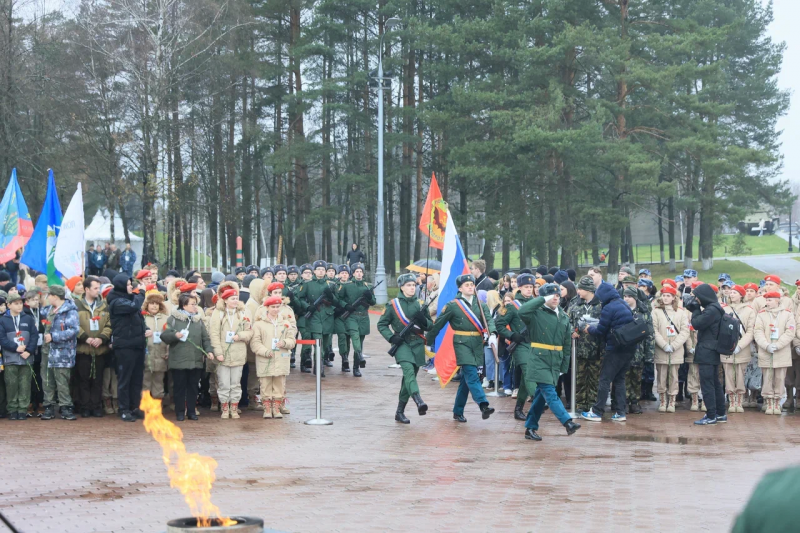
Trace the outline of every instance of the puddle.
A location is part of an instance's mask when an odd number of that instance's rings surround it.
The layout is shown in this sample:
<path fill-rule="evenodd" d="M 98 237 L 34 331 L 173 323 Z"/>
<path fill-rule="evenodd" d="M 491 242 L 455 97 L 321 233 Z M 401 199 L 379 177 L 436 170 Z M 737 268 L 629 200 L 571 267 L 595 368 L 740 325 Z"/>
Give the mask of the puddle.
<path fill-rule="evenodd" d="M 648 435 L 613 435 L 609 436 L 604 436 L 600 438 L 624 441 L 635 442 L 649 442 L 669 444 L 687 445 L 692 444 L 710 444 L 714 441 L 711 439 L 706 439 L 682 437 L 675 437 Z"/>

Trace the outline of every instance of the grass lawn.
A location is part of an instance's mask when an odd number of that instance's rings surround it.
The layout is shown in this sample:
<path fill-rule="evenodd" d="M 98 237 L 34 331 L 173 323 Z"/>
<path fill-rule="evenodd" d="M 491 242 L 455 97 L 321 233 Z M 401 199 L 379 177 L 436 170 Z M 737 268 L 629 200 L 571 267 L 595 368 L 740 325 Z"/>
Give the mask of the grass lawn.
<path fill-rule="evenodd" d="M 745 243 L 746 247 L 751 248 L 749 252 L 741 255 L 758 255 L 781 254 L 788 253 L 788 242 L 779 236 L 773 235 L 765 235 L 761 237 L 747 235 L 745 238 Z M 731 246 L 733 245 L 734 235 L 722 235 L 715 238 L 718 242 L 714 249 L 714 257 L 729 257 L 734 255 L 730 251 Z"/>

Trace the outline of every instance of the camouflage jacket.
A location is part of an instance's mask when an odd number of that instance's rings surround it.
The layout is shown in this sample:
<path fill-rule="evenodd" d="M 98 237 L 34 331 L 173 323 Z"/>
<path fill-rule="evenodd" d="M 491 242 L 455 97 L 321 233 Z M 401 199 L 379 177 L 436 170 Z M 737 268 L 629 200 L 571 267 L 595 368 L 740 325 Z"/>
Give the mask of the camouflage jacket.
<path fill-rule="evenodd" d="M 578 327 L 578 323 L 581 318 L 587 314 L 593 318 L 599 319 L 601 311 L 601 302 L 595 297 L 589 302 L 584 302 L 578 295 L 571 300 L 567 311 L 573 330 Z M 604 350 L 604 344 L 603 339 L 599 339 L 595 336 L 579 332 L 581 336 L 577 339 L 576 348 L 576 359 L 596 360 L 601 358 Z"/>
<path fill-rule="evenodd" d="M 641 342 L 637 346 L 635 354 L 631 364 L 635 367 L 640 367 L 644 363 L 653 363 L 655 351 L 655 334 L 653 325 L 652 314 L 649 304 L 639 301 L 633 312 L 634 317 L 642 316 L 647 324 L 648 333 L 646 338 Z"/>

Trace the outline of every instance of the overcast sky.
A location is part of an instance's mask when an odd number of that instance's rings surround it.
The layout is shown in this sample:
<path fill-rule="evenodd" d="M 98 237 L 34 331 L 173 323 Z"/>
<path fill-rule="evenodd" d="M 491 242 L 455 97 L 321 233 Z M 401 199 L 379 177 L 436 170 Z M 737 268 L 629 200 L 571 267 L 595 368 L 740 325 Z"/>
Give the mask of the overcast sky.
<path fill-rule="evenodd" d="M 800 107 L 797 90 L 800 86 L 800 33 L 798 29 L 797 22 L 800 17 L 800 0 L 774 0 L 773 4 L 774 12 L 774 21 L 770 27 L 770 34 L 775 42 L 782 41 L 786 43 L 782 69 L 778 79 L 780 88 L 791 90 L 791 106 L 786 116 L 782 117 L 778 123 L 778 128 L 783 131 L 781 138 L 782 144 L 781 151 L 784 157 L 783 174 L 784 179 L 800 182 L 800 152 L 797 147 L 800 142 Z"/>

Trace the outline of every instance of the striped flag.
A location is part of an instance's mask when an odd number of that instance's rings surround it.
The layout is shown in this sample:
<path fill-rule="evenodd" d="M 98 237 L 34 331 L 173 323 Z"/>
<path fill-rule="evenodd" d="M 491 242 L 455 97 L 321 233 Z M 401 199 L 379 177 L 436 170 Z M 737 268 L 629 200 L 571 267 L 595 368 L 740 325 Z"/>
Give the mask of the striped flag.
<path fill-rule="evenodd" d="M 21 258 L 21 262 L 31 268 L 48 276 L 48 285 L 64 285 L 61 277 L 54 264 L 54 256 L 57 239 L 62 219 L 62 213 L 52 170 L 49 170 L 48 183 L 45 202 L 31 237 Z"/>
<path fill-rule="evenodd" d="M 469 267 L 464 253 L 452 218 L 448 209 L 444 241 L 442 267 L 440 278 L 440 290 L 437 307 L 437 315 L 441 313 L 445 305 L 453 300 L 458 292 L 456 277 L 469 273 Z M 437 335 L 434 348 L 436 352 L 434 363 L 440 381 L 441 387 L 445 387 L 456 373 L 458 367 L 453 342 L 453 332 L 449 324 Z"/>
<path fill-rule="evenodd" d="M 33 232 L 33 226 L 28 209 L 17 180 L 16 168 L 13 168 L 7 189 L 0 204 L 0 217 L 2 221 L 0 225 L 0 263 L 5 263 L 14 259 L 17 251 L 25 246 Z"/>

